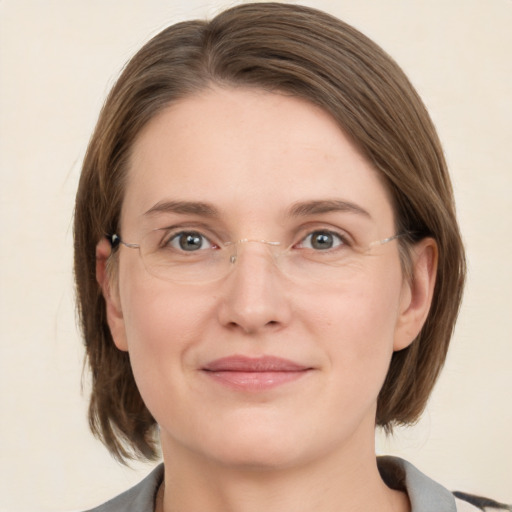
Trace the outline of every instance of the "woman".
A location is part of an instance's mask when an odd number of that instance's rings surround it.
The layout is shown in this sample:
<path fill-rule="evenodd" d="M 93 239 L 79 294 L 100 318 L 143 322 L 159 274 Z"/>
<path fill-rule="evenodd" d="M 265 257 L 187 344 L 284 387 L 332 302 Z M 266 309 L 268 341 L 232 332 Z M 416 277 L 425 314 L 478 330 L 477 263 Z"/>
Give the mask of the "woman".
<path fill-rule="evenodd" d="M 105 104 L 85 158 L 76 204 L 75 231 L 75 268 L 81 320 L 94 382 L 89 414 L 92 428 L 117 458 L 156 458 L 159 437 L 164 463 L 141 484 L 97 510 L 191 511 L 204 510 L 400 510 L 475 510 L 468 501 L 457 498 L 403 460 L 375 457 L 374 428 L 414 422 L 420 416 L 445 358 L 461 298 L 465 272 L 464 253 L 455 216 L 451 186 L 437 135 L 423 104 L 399 68 L 383 51 L 356 30 L 325 14 L 309 8 L 277 4 L 246 4 L 224 12 L 210 22 L 186 22 L 169 27 L 144 46 L 127 66 Z"/>

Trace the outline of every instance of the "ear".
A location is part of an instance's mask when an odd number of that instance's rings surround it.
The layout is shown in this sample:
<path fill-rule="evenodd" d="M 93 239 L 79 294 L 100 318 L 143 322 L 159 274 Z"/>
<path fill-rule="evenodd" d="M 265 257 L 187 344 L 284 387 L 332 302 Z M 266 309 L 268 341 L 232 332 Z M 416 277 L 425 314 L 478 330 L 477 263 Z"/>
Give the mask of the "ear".
<path fill-rule="evenodd" d="M 400 303 L 399 315 L 395 332 L 394 351 L 402 350 L 411 344 L 421 331 L 430 310 L 436 279 L 438 260 L 438 250 L 436 241 L 431 238 L 425 238 L 413 246 L 410 252 L 411 262 L 411 277 L 405 277 Z"/>
<path fill-rule="evenodd" d="M 106 308 L 107 320 L 114 342 L 118 349 L 124 351 L 128 351 L 124 321 L 121 307 L 117 279 L 107 269 L 107 263 L 112 250 L 110 242 L 105 237 L 96 245 L 96 278 L 101 288 L 106 304 Z"/>

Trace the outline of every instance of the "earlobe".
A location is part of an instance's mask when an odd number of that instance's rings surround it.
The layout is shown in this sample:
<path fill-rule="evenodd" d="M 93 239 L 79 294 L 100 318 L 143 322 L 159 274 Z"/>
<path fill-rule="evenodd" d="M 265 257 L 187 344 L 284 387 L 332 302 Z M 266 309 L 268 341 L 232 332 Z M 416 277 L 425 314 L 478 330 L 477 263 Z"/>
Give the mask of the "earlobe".
<path fill-rule="evenodd" d="M 404 287 L 401 298 L 399 316 L 395 333 L 394 350 L 399 351 L 410 345 L 419 334 L 427 318 L 431 305 L 435 286 L 438 260 L 438 251 L 437 244 L 433 238 L 425 238 L 413 246 L 410 252 L 411 262 L 411 278 L 404 282 Z"/>
<path fill-rule="evenodd" d="M 101 288 L 106 304 L 106 310 L 107 320 L 111 333 L 112 337 L 117 348 L 124 351 L 128 351 L 124 322 L 117 284 L 111 272 L 108 271 L 107 266 L 112 249 L 109 241 L 105 237 L 96 245 L 96 279 Z"/>

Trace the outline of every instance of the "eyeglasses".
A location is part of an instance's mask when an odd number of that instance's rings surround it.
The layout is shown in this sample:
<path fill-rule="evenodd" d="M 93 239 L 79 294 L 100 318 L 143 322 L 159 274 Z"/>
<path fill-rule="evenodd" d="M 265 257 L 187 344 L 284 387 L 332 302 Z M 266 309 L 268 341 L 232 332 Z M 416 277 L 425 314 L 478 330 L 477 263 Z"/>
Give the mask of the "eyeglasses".
<path fill-rule="evenodd" d="M 143 237 L 140 243 L 129 243 L 122 240 L 118 234 L 107 235 L 114 250 L 122 245 L 131 249 L 138 249 L 147 272 L 158 278 L 177 283 L 199 284 L 215 281 L 227 276 L 235 267 L 243 252 L 242 248 L 257 245 L 271 254 L 273 262 L 283 274 L 294 280 L 301 280 L 327 282 L 340 278 L 349 268 L 363 257 L 374 254 L 376 247 L 386 244 L 408 234 L 401 233 L 362 246 L 358 245 L 342 233 L 324 229 L 309 231 L 296 242 L 286 246 L 283 242 L 252 239 L 242 239 L 232 242 L 215 243 L 202 232 L 195 230 L 174 230 L 166 228 L 152 230 Z"/>

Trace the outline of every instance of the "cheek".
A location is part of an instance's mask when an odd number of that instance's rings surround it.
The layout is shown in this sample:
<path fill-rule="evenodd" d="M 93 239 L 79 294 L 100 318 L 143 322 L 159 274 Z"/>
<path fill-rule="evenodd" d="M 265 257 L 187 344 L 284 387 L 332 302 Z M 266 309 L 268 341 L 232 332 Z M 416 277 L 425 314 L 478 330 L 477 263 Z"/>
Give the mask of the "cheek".
<path fill-rule="evenodd" d="M 120 299 L 126 329 L 129 351 L 136 350 L 141 346 L 146 352 L 169 349 L 178 350 L 183 341 L 189 339 L 197 329 L 204 316 L 200 311 L 209 307 L 207 297 L 203 294 L 198 294 L 192 287 L 175 285 L 152 276 L 143 268 L 140 258 L 135 254 L 129 254 L 130 258 L 120 262 Z"/>
<path fill-rule="evenodd" d="M 394 335 L 399 313 L 402 277 L 400 266 L 396 265 L 382 265 L 343 283 L 336 292 L 326 293 L 322 290 L 315 299 L 310 296 L 304 306 L 306 312 L 309 304 L 309 317 L 308 329 L 317 336 L 318 343 L 322 345 L 330 360 L 329 364 L 335 368 L 333 375 L 351 382 L 353 386 L 381 385 L 385 377 L 393 351 Z"/>
<path fill-rule="evenodd" d="M 158 409 L 172 397 L 184 392 L 183 375 L 193 370 L 190 355 L 201 342 L 208 330 L 207 325 L 212 301 L 206 296 L 185 290 L 172 291 L 169 284 L 140 272 L 136 278 L 134 272 L 130 279 L 126 280 L 120 291 L 129 355 L 135 379 L 145 403 L 153 414 L 158 418 Z"/>
<path fill-rule="evenodd" d="M 184 317 L 184 311 L 180 307 L 180 301 L 173 300 L 172 295 L 154 286 L 139 286 L 132 281 L 126 293 L 122 295 L 122 306 L 127 335 L 128 347 L 131 354 L 138 352 L 148 353 L 175 349 L 179 346 L 181 337 L 178 333 L 183 333 L 183 329 L 191 329 L 188 318 Z"/>

